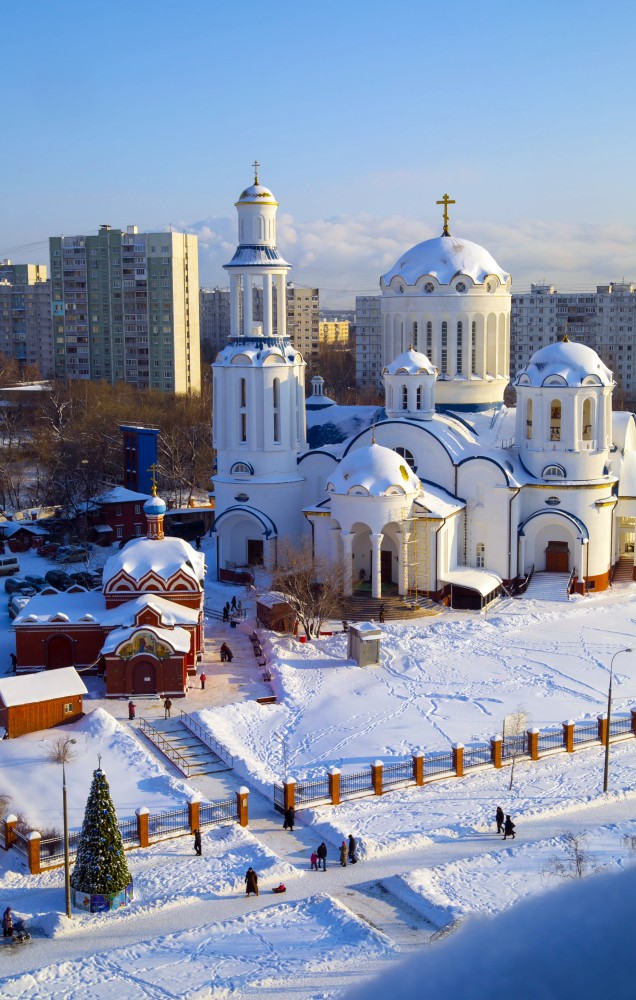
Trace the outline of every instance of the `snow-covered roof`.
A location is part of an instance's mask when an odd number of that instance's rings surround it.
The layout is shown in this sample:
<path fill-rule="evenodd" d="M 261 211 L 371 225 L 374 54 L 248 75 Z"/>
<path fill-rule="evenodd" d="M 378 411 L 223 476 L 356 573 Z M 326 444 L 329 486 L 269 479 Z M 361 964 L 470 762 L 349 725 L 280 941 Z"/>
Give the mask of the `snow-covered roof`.
<path fill-rule="evenodd" d="M 214 362 L 214 366 L 242 365 L 256 367 L 260 367 L 279 364 L 283 365 L 299 363 L 300 356 L 287 338 L 257 336 L 233 338 L 217 356 Z"/>
<path fill-rule="evenodd" d="M 197 625 L 199 618 L 199 610 L 187 607 L 153 594 L 152 597 L 140 596 L 135 598 L 109 610 L 105 610 L 100 617 L 100 624 L 109 628 L 117 626 L 133 626 L 137 615 L 146 608 L 154 609 L 160 616 L 162 624 L 168 627 L 173 627 L 179 625 Z"/>
<path fill-rule="evenodd" d="M 455 568 L 441 573 L 440 571 L 440 580 L 462 587 L 477 591 L 483 597 L 487 596 L 500 586 L 502 582 L 501 578 L 495 574 L 486 570 L 471 568 Z"/>
<path fill-rule="evenodd" d="M 83 590 L 72 593 L 65 592 L 39 593 L 31 598 L 26 608 L 15 618 L 13 623 L 14 627 L 32 624 L 45 624 L 58 615 L 63 615 L 65 620 L 74 624 L 82 624 L 82 619 L 87 619 L 85 624 L 93 624 L 100 621 L 101 616 L 105 609 L 105 601 L 100 591 L 87 591 Z M 90 615 L 91 619 L 86 618 Z"/>
<path fill-rule="evenodd" d="M 351 451 L 332 472 L 326 488 L 330 492 L 344 495 L 349 494 L 373 496 L 377 497 L 393 494 L 416 494 L 421 489 L 420 481 L 410 468 L 404 458 L 391 449 L 372 443 L 371 445 Z"/>
<path fill-rule="evenodd" d="M 197 582 L 202 581 L 205 575 L 205 556 L 183 539 L 176 537 L 167 537 L 160 540 L 142 537 L 131 540 L 119 552 L 108 559 L 103 570 L 103 580 L 105 588 L 109 581 L 122 571 L 126 572 L 131 578 L 138 581 L 148 573 L 153 572 L 162 579 L 167 581 L 180 570 Z"/>
<path fill-rule="evenodd" d="M 445 518 L 465 508 L 465 503 L 460 501 L 441 487 L 425 483 L 422 487 L 423 491 L 419 498 L 415 501 L 416 509 L 425 509 L 435 516 Z"/>
<path fill-rule="evenodd" d="M 100 504 L 105 504 L 148 501 L 149 495 L 135 492 L 124 487 L 118 486 L 105 493 L 95 497 L 95 501 Z"/>
<path fill-rule="evenodd" d="M 426 355 L 411 348 L 399 355 L 384 368 L 383 372 L 390 375 L 401 374 L 415 375 L 423 373 L 431 374 L 435 374 L 436 370 Z"/>
<path fill-rule="evenodd" d="M 23 521 L 8 521 L 0 523 L 0 534 L 7 538 L 11 537 L 21 530 L 23 530 L 33 535 L 40 536 L 45 536 L 50 533 L 45 529 Z"/>
<path fill-rule="evenodd" d="M 478 244 L 451 236 L 441 236 L 423 242 L 415 246 L 400 256 L 394 265 L 381 279 L 381 285 L 387 286 L 395 276 L 401 276 L 408 285 L 414 285 L 418 279 L 426 275 L 434 276 L 440 284 L 448 285 L 454 277 L 461 274 L 469 277 L 476 283 L 481 284 L 488 275 L 495 275 L 504 285 L 510 277 L 497 263 L 489 252 Z"/>
<path fill-rule="evenodd" d="M 106 653 L 113 652 L 124 642 L 130 640 L 139 630 L 147 631 L 153 634 L 162 642 L 168 645 L 177 652 L 188 653 L 191 643 L 191 634 L 183 628 L 166 629 L 149 625 L 140 625 L 134 628 L 119 628 L 110 632 L 103 645 L 101 652 Z"/>
<path fill-rule="evenodd" d="M 534 354 L 527 365 L 518 373 L 514 382 L 515 386 L 554 386 L 577 387 L 583 384 L 613 386 L 613 374 L 605 365 L 597 353 L 590 346 L 570 341 L 566 338 L 542 348 Z"/>
<path fill-rule="evenodd" d="M 152 496 L 145 501 L 143 509 L 145 514 L 152 516 L 158 516 L 166 513 L 167 506 L 164 500 L 158 496 Z"/>
<path fill-rule="evenodd" d="M 7 708 L 25 704 L 50 701 L 58 698 L 86 694 L 87 688 L 74 667 L 67 667 L 19 676 L 0 678 L 0 699 Z"/>

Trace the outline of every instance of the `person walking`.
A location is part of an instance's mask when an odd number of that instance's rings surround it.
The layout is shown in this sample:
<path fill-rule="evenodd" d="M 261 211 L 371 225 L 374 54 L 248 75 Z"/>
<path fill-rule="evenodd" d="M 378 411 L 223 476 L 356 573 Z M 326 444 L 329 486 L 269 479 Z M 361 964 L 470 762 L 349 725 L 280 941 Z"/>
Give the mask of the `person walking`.
<path fill-rule="evenodd" d="M 8 905 L 4 912 L 2 920 L 3 936 L 11 938 L 13 935 L 13 917 L 11 907 Z"/>
<path fill-rule="evenodd" d="M 509 835 L 515 840 L 515 825 L 512 821 L 510 815 L 506 814 L 504 825 L 504 835 L 503 840 L 506 840 Z"/>
<path fill-rule="evenodd" d="M 288 829 L 293 832 L 294 825 L 295 819 L 295 810 L 293 806 L 289 806 L 286 810 L 284 814 L 284 822 L 283 827 L 286 831 Z"/>
<path fill-rule="evenodd" d="M 351 833 L 348 838 L 348 852 L 349 862 L 353 864 L 357 863 L 356 850 L 357 845 L 355 839 Z"/>
<path fill-rule="evenodd" d="M 194 830 L 194 849 L 197 856 L 201 856 L 202 852 L 201 834 L 199 829 Z"/>
<path fill-rule="evenodd" d="M 385 620 L 385 607 L 384 603 L 380 605 L 379 614 L 379 622 L 384 624 Z"/>
<path fill-rule="evenodd" d="M 341 866 L 347 866 L 348 848 L 347 842 L 344 838 L 340 847 L 340 862 Z"/>
<path fill-rule="evenodd" d="M 313 850 L 310 856 L 310 862 L 311 870 L 315 870 L 318 871 L 318 857 L 316 852 L 317 851 Z"/>
<path fill-rule="evenodd" d="M 128 716 L 130 722 L 135 719 L 136 706 L 131 699 L 128 704 Z"/>
<path fill-rule="evenodd" d="M 499 834 L 501 834 L 504 826 L 504 813 L 501 806 L 497 806 L 495 820 L 496 818 L 497 832 Z"/>
<path fill-rule="evenodd" d="M 229 602 L 226 602 L 223 609 L 223 621 L 225 622 L 229 621 L 229 615 L 230 607 Z"/>
<path fill-rule="evenodd" d="M 17 673 L 17 657 L 15 653 L 11 653 L 10 655 L 11 663 L 11 669 L 13 673 Z"/>
<path fill-rule="evenodd" d="M 205 683 L 207 679 L 206 673 L 202 672 L 201 672 L 200 676 L 200 680 L 201 690 L 205 690 Z"/>
<path fill-rule="evenodd" d="M 248 897 L 252 892 L 257 896 L 259 895 L 258 882 L 258 875 L 250 865 L 245 875 L 246 893 Z"/>
<path fill-rule="evenodd" d="M 237 600 L 235 595 L 233 595 L 231 603 L 231 612 L 235 612 L 237 608 Z"/>
<path fill-rule="evenodd" d="M 326 871 L 327 848 L 324 842 L 322 842 L 317 849 L 318 865 L 318 870 L 320 870 L 320 863 L 322 861 L 323 871 Z"/>
<path fill-rule="evenodd" d="M 164 718 L 167 719 L 171 717 L 171 711 L 172 703 L 171 699 L 167 696 L 164 701 Z"/>

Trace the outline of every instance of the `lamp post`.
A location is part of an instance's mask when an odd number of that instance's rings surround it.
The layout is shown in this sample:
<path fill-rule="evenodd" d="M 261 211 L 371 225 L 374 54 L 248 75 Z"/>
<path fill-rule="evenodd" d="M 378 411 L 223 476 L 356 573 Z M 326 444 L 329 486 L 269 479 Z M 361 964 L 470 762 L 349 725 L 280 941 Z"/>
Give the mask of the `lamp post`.
<path fill-rule="evenodd" d="M 70 737 L 63 742 L 60 749 L 63 772 L 63 810 L 64 832 L 64 857 L 65 879 L 65 892 L 66 914 L 69 919 L 72 917 L 71 907 L 70 884 L 69 832 L 68 827 L 67 796 L 67 791 L 65 771 L 65 764 L 67 757 L 67 748 L 72 744 L 76 743 L 75 739 Z"/>
<path fill-rule="evenodd" d="M 611 725 L 612 692 L 613 672 L 613 667 L 614 659 L 621 653 L 628 653 L 632 652 L 632 648 L 623 648 L 614 653 L 611 660 L 608 692 L 607 715 L 607 724 L 604 763 L 604 772 L 603 791 L 605 794 L 608 790 L 609 772 L 609 757 L 610 747 Z"/>

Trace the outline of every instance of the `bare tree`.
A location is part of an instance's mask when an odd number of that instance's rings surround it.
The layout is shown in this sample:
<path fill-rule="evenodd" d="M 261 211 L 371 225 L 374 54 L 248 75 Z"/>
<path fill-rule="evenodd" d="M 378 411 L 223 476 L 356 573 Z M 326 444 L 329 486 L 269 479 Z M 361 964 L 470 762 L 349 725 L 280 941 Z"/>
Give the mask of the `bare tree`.
<path fill-rule="evenodd" d="M 304 540 L 299 546 L 288 539 L 281 539 L 278 544 L 277 565 L 272 575 L 271 588 L 284 594 L 287 602 L 294 612 L 308 639 L 318 636 L 324 622 L 339 615 L 344 592 L 344 564 L 340 561 L 334 561 L 323 555 L 314 553 L 310 540 Z"/>
<path fill-rule="evenodd" d="M 70 762 L 75 759 L 79 751 L 77 747 L 73 745 L 75 741 L 71 742 L 67 736 L 59 736 L 58 738 L 51 741 L 46 744 L 46 756 L 48 761 L 52 763 L 65 764 Z"/>
<path fill-rule="evenodd" d="M 513 786 L 515 764 L 517 757 L 523 754 L 526 748 L 526 735 L 529 722 L 527 713 L 523 705 L 518 705 L 515 711 L 504 717 L 503 728 L 503 748 L 507 757 L 512 758 L 509 783 L 509 791 Z"/>
<path fill-rule="evenodd" d="M 544 869 L 545 874 L 566 878 L 582 878 L 598 869 L 594 856 L 587 849 L 587 842 L 584 833 L 576 834 L 568 831 L 564 836 L 564 848 L 562 856 L 555 855 L 549 859 Z"/>

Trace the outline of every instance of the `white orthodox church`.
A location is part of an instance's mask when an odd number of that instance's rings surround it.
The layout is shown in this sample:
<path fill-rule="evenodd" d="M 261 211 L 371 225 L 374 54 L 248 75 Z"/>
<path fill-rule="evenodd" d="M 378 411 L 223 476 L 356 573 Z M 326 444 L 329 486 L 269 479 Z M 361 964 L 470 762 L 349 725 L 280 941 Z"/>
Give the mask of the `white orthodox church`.
<path fill-rule="evenodd" d="M 322 393 L 322 379 L 313 379 L 313 396 L 305 403 L 304 362 L 285 334 L 286 277 L 290 267 L 276 247 L 276 199 L 256 178 L 238 199 L 239 244 L 228 268 L 231 291 L 231 337 L 213 364 L 213 439 L 217 454 L 215 491 L 218 569 L 275 563 L 278 538 L 311 536 L 315 550 L 344 561 L 348 592 L 364 586 L 376 599 L 389 592 L 449 601 L 456 607 L 482 607 L 505 588 L 516 590 L 533 570 L 571 574 L 571 586 L 580 593 L 607 588 L 620 557 L 633 561 L 636 507 L 636 426 L 632 413 L 612 412 L 613 376 L 593 349 L 566 339 L 541 348 L 515 379 L 516 411 L 502 404 L 509 373 L 511 278 L 482 246 L 450 235 L 446 194 L 442 235 L 409 249 L 381 279 L 385 408 L 340 407 Z M 257 283 L 263 290 L 263 320 L 256 324 L 252 312 L 252 288 Z M 307 443 L 307 425 L 315 429 L 329 425 L 330 434 L 313 435 L 312 448 Z"/>

